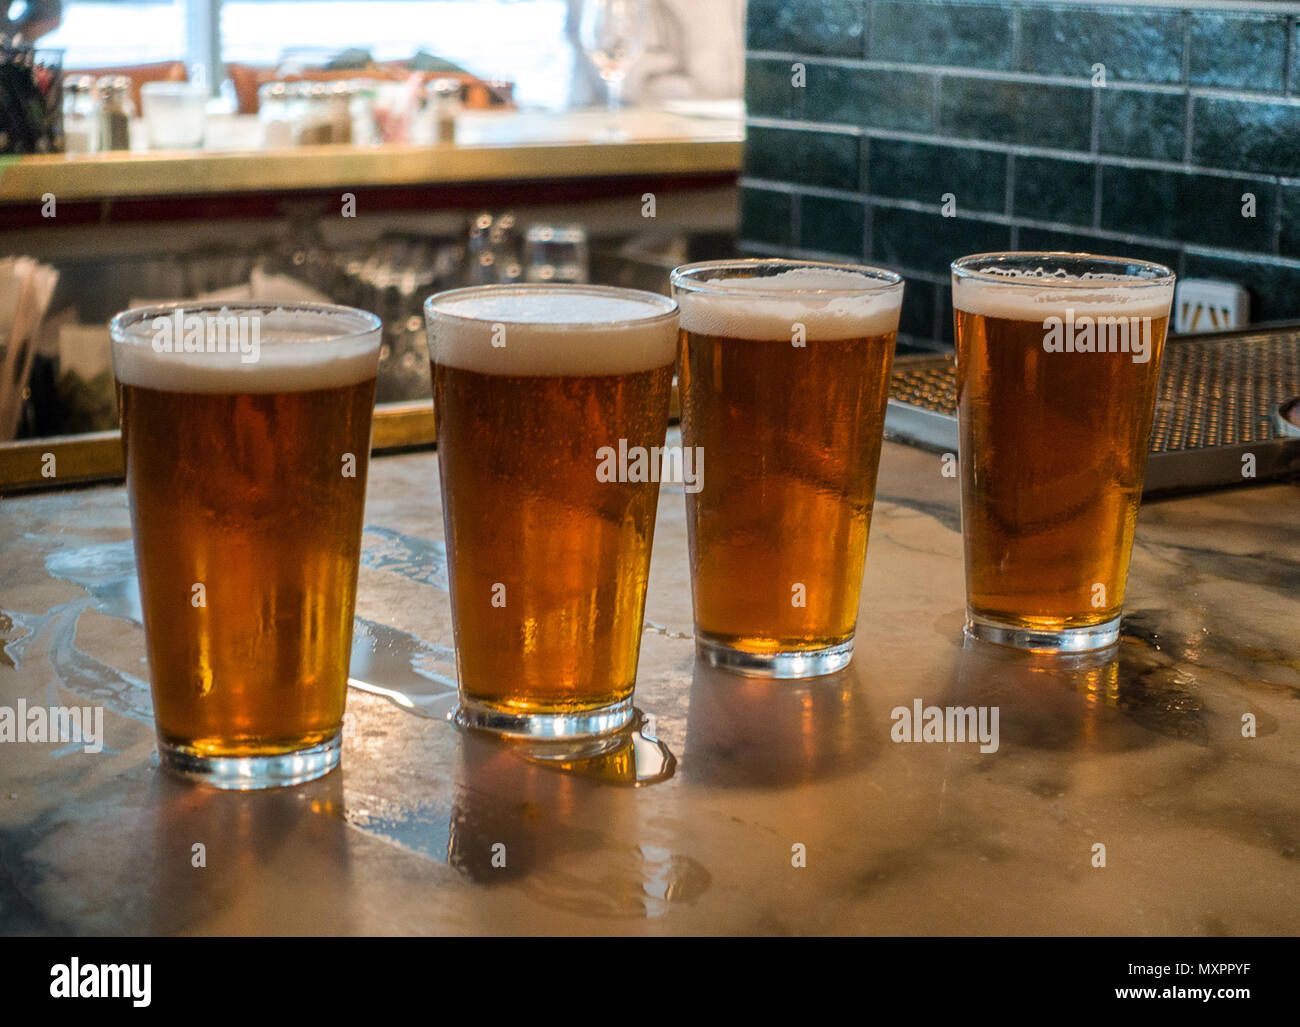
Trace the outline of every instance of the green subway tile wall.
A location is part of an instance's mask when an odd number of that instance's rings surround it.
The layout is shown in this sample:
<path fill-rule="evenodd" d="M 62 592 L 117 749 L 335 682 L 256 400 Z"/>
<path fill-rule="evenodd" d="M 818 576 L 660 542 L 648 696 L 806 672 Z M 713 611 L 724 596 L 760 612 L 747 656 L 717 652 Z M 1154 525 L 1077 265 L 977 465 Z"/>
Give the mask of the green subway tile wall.
<path fill-rule="evenodd" d="M 741 194 L 741 246 L 754 255 L 831 256 L 888 264 L 909 278 L 899 343 L 926 350 L 952 346 L 947 266 L 955 256 L 987 249 L 1070 249 L 1144 257 L 1171 264 L 1182 276 L 1227 277 L 1249 288 L 1255 321 L 1300 318 L 1300 3 L 1103 4 L 1006 0 L 750 0 L 747 21 L 747 148 Z"/>

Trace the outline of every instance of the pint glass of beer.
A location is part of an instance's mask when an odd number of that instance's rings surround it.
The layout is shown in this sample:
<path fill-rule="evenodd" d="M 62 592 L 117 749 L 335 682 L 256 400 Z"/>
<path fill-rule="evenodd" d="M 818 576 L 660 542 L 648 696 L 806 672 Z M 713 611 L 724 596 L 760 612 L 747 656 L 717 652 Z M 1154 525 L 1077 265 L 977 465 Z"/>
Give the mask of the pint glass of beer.
<path fill-rule="evenodd" d="M 616 731 L 630 722 L 676 348 L 677 305 L 666 297 L 638 291 L 575 285 L 502 285 L 454 290 L 433 296 L 426 303 L 432 370 L 440 479 L 460 696 L 458 724 L 538 741 L 584 739 Z"/>
<path fill-rule="evenodd" d="M 1148 450 L 1160 366 L 1174 289 L 1174 273 L 1159 265 L 1128 259 L 1064 253 L 1010 253 L 967 256 L 952 264 L 957 349 L 962 509 L 969 635 L 1005 645 L 1044 651 L 1075 652 L 1106 648 L 1118 642 L 1122 606 Z"/>
<path fill-rule="evenodd" d="M 161 766 L 218 788 L 247 789 L 295 784 L 321 776 L 338 764 L 351 643 L 381 323 L 371 313 L 320 304 L 273 305 L 232 303 L 158 306 L 125 311 L 111 325 L 129 500 Z"/>
<path fill-rule="evenodd" d="M 851 660 L 903 283 L 898 275 L 885 270 L 810 262 L 741 260 L 685 265 L 672 274 L 673 292 L 681 308 L 680 386 L 683 444 L 703 469 L 698 488 L 685 488 L 697 653 L 712 665 L 780 679 L 830 674 Z"/>

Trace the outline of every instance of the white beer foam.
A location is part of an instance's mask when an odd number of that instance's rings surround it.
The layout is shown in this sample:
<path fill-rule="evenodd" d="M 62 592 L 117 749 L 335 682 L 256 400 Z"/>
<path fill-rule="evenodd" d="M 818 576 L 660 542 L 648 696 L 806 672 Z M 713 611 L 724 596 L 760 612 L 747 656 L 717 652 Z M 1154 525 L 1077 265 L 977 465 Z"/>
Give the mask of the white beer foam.
<path fill-rule="evenodd" d="M 796 323 L 804 325 L 806 339 L 828 341 L 889 334 L 897 331 L 903 289 L 889 286 L 880 279 L 852 271 L 826 268 L 796 268 L 770 276 L 746 278 L 723 277 L 693 280 L 702 290 L 679 289 L 682 330 L 700 334 L 752 340 L 790 340 Z"/>
<path fill-rule="evenodd" d="M 292 310 L 227 308 L 219 311 L 206 307 L 199 310 L 181 307 L 182 315 L 258 318 L 256 360 L 251 361 L 237 349 L 220 352 L 158 352 L 153 345 L 160 329 L 152 316 L 128 326 L 122 339 L 114 341 L 112 349 L 115 376 L 123 384 L 174 392 L 209 393 L 260 393 L 293 392 L 343 387 L 377 377 L 380 331 L 360 317 Z M 160 311 L 158 316 L 174 320 L 173 310 Z M 342 331 L 357 333 L 334 339 Z M 251 322 L 243 322 L 251 333 Z"/>
<path fill-rule="evenodd" d="M 623 374 L 661 368 L 676 360 L 678 321 L 672 300 L 646 293 L 644 298 L 575 286 L 555 286 L 543 288 L 507 288 L 451 294 L 435 300 L 429 326 L 430 355 L 436 364 L 480 373 L 525 376 L 581 376 Z"/>
<path fill-rule="evenodd" d="M 1149 281 L 1128 276 L 1093 274 L 1061 276 L 1045 272 L 1033 273 L 999 274 L 999 280 L 953 276 L 953 304 L 956 309 L 977 315 L 1040 323 L 1051 317 L 1065 319 L 1069 311 L 1075 316 L 1114 316 L 1163 318 L 1169 315 L 1174 293 L 1173 282 Z"/>

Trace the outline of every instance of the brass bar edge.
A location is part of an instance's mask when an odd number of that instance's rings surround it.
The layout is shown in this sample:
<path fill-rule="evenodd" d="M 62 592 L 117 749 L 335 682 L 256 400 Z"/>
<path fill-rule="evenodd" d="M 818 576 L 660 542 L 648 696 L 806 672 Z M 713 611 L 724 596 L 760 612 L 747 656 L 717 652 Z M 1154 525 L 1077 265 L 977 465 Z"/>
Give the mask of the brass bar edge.
<path fill-rule="evenodd" d="M 51 192 L 61 200 L 98 200 L 169 196 L 180 191 L 189 196 L 287 189 L 357 188 L 647 174 L 677 174 L 739 171 L 744 144 L 737 138 L 687 138 L 608 143 L 568 142 L 464 146 L 455 145 L 360 147 L 337 145 L 310 146 L 268 153 L 226 152 L 197 153 L 126 152 L 70 157 L 63 155 L 28 156 L 0 164 L 0 204 L 38 203 Z"/>
<path fill-rule="evenodd" d="M 0 496 L 92 484 L 120 481 L 124 474 L 120 432 L 114 430 L 0 443 Z M 375 409 L 372 427 L 372 455 L 433 446 L 436 440 L 435 423 L 432 400 L 379 404 Z M 680 404 L 675 382 L 670 407 L 670 422 L 679 418 Z"/>
<path fill-rule="evenodd" d="M 4 495 L 122 480 L 124 470 L 119 430 L 97 432 L 0 443 L 0 494 Z M 376 407 L 372 427 L 372 454 L 432 446 L 435 440 L 434 414 L 431 400 L 380 404 Z"/>

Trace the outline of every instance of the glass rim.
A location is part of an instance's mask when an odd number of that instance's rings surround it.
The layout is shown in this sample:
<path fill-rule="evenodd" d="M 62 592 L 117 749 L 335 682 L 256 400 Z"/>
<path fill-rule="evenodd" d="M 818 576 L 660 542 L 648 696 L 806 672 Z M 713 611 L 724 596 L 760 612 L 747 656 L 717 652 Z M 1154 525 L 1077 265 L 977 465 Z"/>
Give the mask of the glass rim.
<path fill-rule="evenodd" d="M 902 275 L 887 268 L 843 262 L 786 258 L 729 258 L 685 264 L 674 269 L 669 278 L 673 288 L 702 294 L 765 300 L 787 300 L 794 297 L 815 297 L 838 298 L 887 294 L 891 290 L 904 288 L 905 281 Z M 768 289 L 730 286 L 726 280 L 701 281 L 696 275 L 711 271 L 742 270 L 761 267 L 772 267 L 782 270 L 812 269 L 841 271 L 860 275 L 873 281 L 858 287 L 838 288 Z M 755 278 L 749 277 L 742 280 L 752 282 Z"/>
<path fill-rule="evenodd" d="M 1177 277 L 1174 271 L 1165 265 L 1139 258 L 1066 251 L 995 251 L 968 255 L 956 259 L 949 265 L 953 277 L 990 283 L 1008 287 L 1095 290 L 1099 288 L 1122 288 L 1165 287 L 1173 285 Z M 1004 261 L 1009 264 L 1013 261 L 1056 263 L 1074 262 L 1116 266 L 1115 280 L 1106 281 L 1093 279 L 1066 280 L 1054 278 L 1016 278 L 972 266 L 977 263 L 995 263 Z M 1125 268 L 1140 268 L 1153 273 L 1147 275 L 1125 273 Z"/>
<path fill-rule="evenodd" d="M 377 315 L 359 308 L 311 301 L 285 302 L 250 300 L 208 301 L 175 301 L 129 308 L 116 314 L 108 323 L 112 343 L 125 345 L 146 344 L 150 341 L 146 336 L 132 332 L 139 324 L 177 313 L 203 315 L 229 313 L 237 315 L 258 312 L 266 314 L 281 313 L 304 313 L 324 316 L 341 322 L 346 318 L 354 318 L 356 323 L 345 330 L 334 333 L 325 330 L 301 332 L 307 338 L 288 343 L 273 339 L 265 340 L 261 345 L 308 345 L 360 341 L 377 332 L 382 333 L 383 322 Z"/>
<path fill-rule="evenodd" d="M 674 298 L 646 290 L 580 283 L 491 283 L 481 285 L 460 287 L 435 293 L 424 300 L 423 309 L 428 324 L 438 320 L 483 324 L 500 324 L 524 326 L 545 326 L 558 329 L 591 330 L 618 328 L 629 325 L 654 325 L 678 316 L 680 308 Z M 505 294 L 577 294 L 639 300 L 658 309 L 643 316 L 631 316 L 602 321 L 588 321 L 560 319 L 541 321 L 517 321 L 509 318 L 468 315 L 444 309 L 441 304 L 482 295 L 500 295 Z"/>

